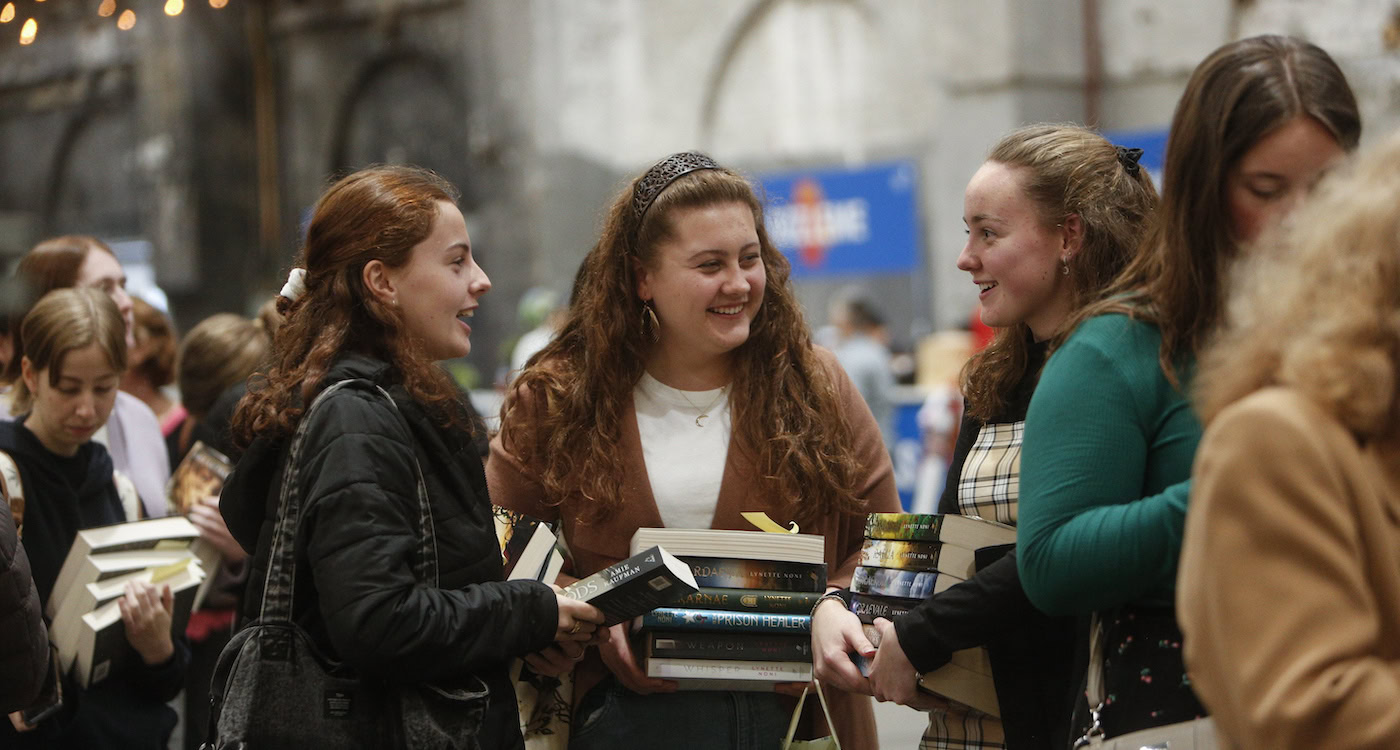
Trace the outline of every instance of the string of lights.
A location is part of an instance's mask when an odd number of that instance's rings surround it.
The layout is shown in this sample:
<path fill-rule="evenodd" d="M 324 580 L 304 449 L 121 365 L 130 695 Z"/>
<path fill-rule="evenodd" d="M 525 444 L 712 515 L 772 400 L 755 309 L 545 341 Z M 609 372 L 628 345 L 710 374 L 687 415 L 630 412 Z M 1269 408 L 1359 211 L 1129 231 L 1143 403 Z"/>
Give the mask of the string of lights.
<path fill-rule="evenodd" d="M 97 9 L 97 16 L 108 18 L 117 15 L 116 24 L 119 29 L 124 31 L 132 29 L 138 18 L 134 9 L 128 7 L 117 14 L 118 6 L 117 0 L 100 0 Z M 28 15 L 20 25 L 19 44 L 25 46 L 33 44 L 38 36 L 38 21 L 35 15 Z M 0 9 L 0 34 L 7 34 L 11 32 L 4 27 L 17 19 L 21 14 L 14 0 L 7 0 Z M 163 9 L 165 15 L 173 17 L 181 14 L 185 7 L 185 0 L 166 0 Z M 219 9 L 225 7 L 229 0 L 206 0 L 212 8 Z M 47 0 L 30 0 L 36 4 L 42 4 Z"/>

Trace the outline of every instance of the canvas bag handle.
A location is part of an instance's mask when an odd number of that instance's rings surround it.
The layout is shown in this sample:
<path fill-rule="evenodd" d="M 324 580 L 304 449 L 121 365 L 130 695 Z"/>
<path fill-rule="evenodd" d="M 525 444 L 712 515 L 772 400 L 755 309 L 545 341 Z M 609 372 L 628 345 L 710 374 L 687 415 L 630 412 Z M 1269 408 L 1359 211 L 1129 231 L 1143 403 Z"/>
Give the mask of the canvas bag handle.
<path fill-rule="evenodd" d="M 783 750 L 788 750 L 806 745 L 807 741 L 800 741 L 794 744 L 794 737 L 808 692 L 808 688 L 804 688 L 793 713 L 782 746 Z M 840 750 L 840 745 L 836 733 L 830 710 L 819 680 L 813 678 L 811 685 L 815 687 L 828 727 L 832 733 L 827 739 L 835 750 Z"/>

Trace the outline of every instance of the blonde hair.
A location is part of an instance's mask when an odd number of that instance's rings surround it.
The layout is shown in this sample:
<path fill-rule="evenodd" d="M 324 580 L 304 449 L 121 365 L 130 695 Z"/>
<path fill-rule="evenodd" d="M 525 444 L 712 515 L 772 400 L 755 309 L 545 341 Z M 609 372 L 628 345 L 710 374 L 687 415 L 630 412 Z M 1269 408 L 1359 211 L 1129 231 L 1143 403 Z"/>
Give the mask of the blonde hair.
<path fill-rule="evenodd" d="M 250 320 L 231 313 L 220 313 L 205 319 L 188 332 L 179 349 L 178 378 L 182 402 L 189 413 L 197 419 L 202 419 L 222 393 L 245 379 L 266 362 L 271 351 L 271 339 L 262 320 Z"/>
<path fill-rule="evenodd" d="M 24 350 L 14 352 L 14 359 L 27 358 L 35 373 L 47 370 L 50 384 L 56 386 L 61 375 L 61 366 L 66 353 L 96 344 L 103 353 L 112 367 L 119 375 L 127 368 L 126 324 L 114 301 L 105 293 L 95 289 L 69 288 L 48 292 L 26 315 L 21 325 Z M 17 378 L 11 413 L 18 416 L 31 408 L 34 397 L 23 378 Z"/>
<path fill-rule="evenodd" d="M 1224 325 L 1203 354 L 1196 383 L 1196 408 L 1207 423 L 1228 405 L 1261 388 L 1279 384 L 1299 390 L 1332 413 L 1361 440 L 1394 437 L 1400 429 L 1400 411 L 1397 407 L 1397 375 L 1400 371 L 1400 138 L 1397 134 L 1327 181 L 1289 221 L 1263 238 L 1254 254 L 1238 266 Z"/>
<path fill-rule="evenodd" d="M 1042 222 L 1051 227 L 1070 215 L 1078 215 L 1084 230 L 1080 252 L 1067 263 L 1073 310 L 1099 299 L 1104 289 L 1126 266 L 1142 239 L 1158 197 L 1145 168 L 1129 168 L 1120 157 L 1118 149 L 1099 134 L 1079 126 L 1042 124 L 1019 128 L 1004 136 L 993 148 L 986 160 L 1016 169 L 1022 192 L 1032 201 Z M 1000 329 L 989 346 L 969 360 L 962 373 L 962 385 L 970 415 L 986 421 L 1005 410 L 1029 363 L 1029 328 L 1024 322 Z"/>

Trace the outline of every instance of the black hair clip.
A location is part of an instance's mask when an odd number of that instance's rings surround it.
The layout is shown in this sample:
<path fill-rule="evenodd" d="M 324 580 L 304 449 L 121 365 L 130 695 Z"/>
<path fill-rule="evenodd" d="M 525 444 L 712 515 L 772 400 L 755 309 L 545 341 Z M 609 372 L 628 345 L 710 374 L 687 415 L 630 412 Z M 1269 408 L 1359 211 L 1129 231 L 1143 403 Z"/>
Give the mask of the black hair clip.
<path fill-rule="evenodd" d="M 1115 146 L 1118 159 L 1127 173 L 1131 176 L 1136 177 L 1139 172 L 1139 161 L 1144 152 L 1142 148 L 1129 148 L 1121 146 Z"/>

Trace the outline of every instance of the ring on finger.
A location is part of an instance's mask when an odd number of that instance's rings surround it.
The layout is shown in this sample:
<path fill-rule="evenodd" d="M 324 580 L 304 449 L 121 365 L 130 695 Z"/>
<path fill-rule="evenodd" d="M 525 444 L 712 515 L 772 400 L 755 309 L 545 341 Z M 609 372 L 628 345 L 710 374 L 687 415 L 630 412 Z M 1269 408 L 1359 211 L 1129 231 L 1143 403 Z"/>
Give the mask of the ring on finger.
<path fill-rule="evenodd" d="M 569 635 L 574 635 L 578 634 L 581 628 L 582 622 L 576 621 L 571 629 L 568 631 Z"/>

